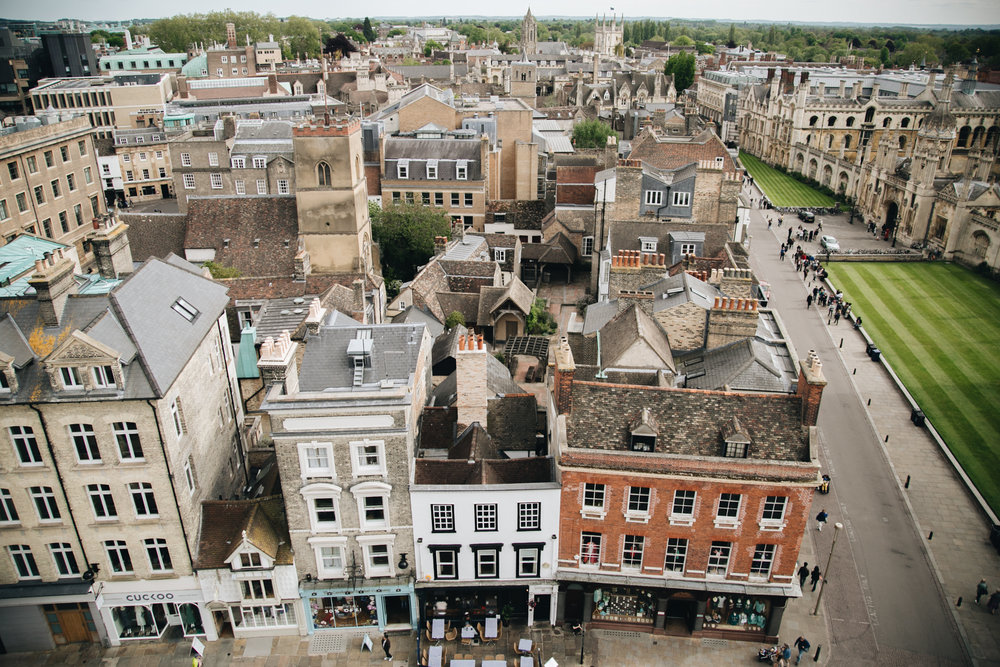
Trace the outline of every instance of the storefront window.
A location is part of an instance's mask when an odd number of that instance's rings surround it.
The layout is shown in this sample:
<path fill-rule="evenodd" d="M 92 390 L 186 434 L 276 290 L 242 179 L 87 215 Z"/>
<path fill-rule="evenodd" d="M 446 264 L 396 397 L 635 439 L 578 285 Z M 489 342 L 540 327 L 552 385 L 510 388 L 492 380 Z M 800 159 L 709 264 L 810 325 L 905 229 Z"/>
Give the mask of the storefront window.
<path fill-rule="evenodd" d="M 764 631 L 770 610 L 770 602 L 763 598 L 756 598 L 749 596 L 728 596 L 718 595 L 709 599 L 704 619 L 705 627 L 723 630 L 754 631 Z"/>
<path fill-rule="evenodd" d="M 185 637 L 206 635 L 202 622 L 202 618 L 198 605 L 186 603 L 179 605 L 179 614 L 181 619 Z"/>
<path fill-rule="evenodd" d="M 296 624 L 293 604 L 283 605 L 258 605 L 238 607 L 232 607 L 231 611 L 233 620 L 236 627 L 242 629 L 269 628 L 281 626 L 292 626 Z"/>
<path fill-rule="evenodd" d="M 130 606 L 112 607 L 111 612 L 112 618 L 119 637 L 123 639 L 140 639 L 157 638 L 163 633 L 167 626 L 166 611 L 163 604 L 153 604 L 148 606 Z"/>
<path fill-rule="evenodd" d="M 340 597 L 325 597 L 310 599 L 310 606 L 313 619 L 313 623 L 316 628 L 356 627 L 378 625 L 378 619 L 375 596 L 359 595 Z"/>
<path fill-rule="evenodd" d="M 613 587 L 609 589 L 595 589 L 594 594 L 594 620 L 601 621 L 647 624 L 652 625 L 655 617 L 655 598 L 653 594 L 642 590 Z"/>

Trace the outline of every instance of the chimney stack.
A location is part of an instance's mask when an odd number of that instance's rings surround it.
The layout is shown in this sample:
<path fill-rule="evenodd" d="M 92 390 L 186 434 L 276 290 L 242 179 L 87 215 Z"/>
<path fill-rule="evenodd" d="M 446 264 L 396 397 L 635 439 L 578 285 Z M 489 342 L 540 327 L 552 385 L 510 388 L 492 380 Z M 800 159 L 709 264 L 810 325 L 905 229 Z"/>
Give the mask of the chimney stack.
<path fill-rule="evenodd" d="M 298 384 L 296 355 L 297 343 L 291 341 L 289 332 L 284 329 L 277 339 L 269 336 L 264 341 L 260 350 L 260 357 L 257 365 L 261 373 L 264 387 L 274 384 L 281 384 L 285 395 L 295 395 L 298 391 Z"/>
<path fill-rule="evenodd" d="M 456 402 L 458 423 L 467 426 L 477 422 L 485 429 L 487 425 L 487 406 L 488 394 L 487 383 L 488 353 L 484 345 L 483 335 L 471 331 L 459 334 L 459 345 L 456 354 L 456 365 L 457 397 Z"/>
<path fill-rule="evenodd" d="M 352 318 L 362 323 L 366 323 L 366 317 L 365 284 L 363 280 L 359 278 L 354 280 L 352 284 L 353 298 L 353 309 L 351 314 Z"/>
<path fill-rule="evenodd" d="M 235 25 L 234 23 L 226 23 L 227 43 L 228 49 L 233 49 L 237 48 L 237 41 Z"/>
<path fill-rule="evenodd" d="M 575 365 L 571 349 L 567 339 L 564 335 L 559 340 L 558 344 L 552 348 L 555 368 L 553 384 L 553 396 L 557 414 L 570 414 L 572 407 L 572 385 L 575 373 Z"/>
<path fill-rule="evenodd" d="M 816 426 L 822 393 L 827 383 L 822 372 L 822 364 L 814 350 L 810 350 L 806 359 L 799 362 L 800 369 L 797 386 L 797 395 L 802 399 L 802 423 L 807 426 Z"/>
<path fill-rule="evenodd" d="M 29 279 L 29 285 L 36 290 L 36 296 L 39 306 L 39 313 L 45 325 L 51 327 L 59 325 L 66 302 L 74 285 L 73 274 L 75 266 L 72 260 L 63 254 L 61 247 L 54 254 L 46 253 L 46 258 L 35 262 L 35 272 Z"/>
<path fill-rule="evenodd" d="M 90 236 L 91 245 L 97 262 L 99 272 L 102 277 L 114 279 L 123 274 L 132 273 L 133 264 L 127 232 L 128 224 L 119 223 L 113 215 L 109 215 L 100 220 L 95 219 L 94 223 L 96 230 Z"/>

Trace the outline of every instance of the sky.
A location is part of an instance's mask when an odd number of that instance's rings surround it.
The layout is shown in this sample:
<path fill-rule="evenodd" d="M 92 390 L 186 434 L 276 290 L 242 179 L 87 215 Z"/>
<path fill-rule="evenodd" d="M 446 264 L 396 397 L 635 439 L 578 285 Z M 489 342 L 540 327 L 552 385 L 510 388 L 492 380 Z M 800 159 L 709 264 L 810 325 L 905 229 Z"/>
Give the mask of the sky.
<path fill-rule="evenodd" d="M 590 16 L 613 11 L 626 17 L 707 18 L 732 21 L 829 22 L 941 25 L 1000 25 L 1000 1 L 996 0 L 883 0 L 879 3 L 868 0 L 769 0 L 765 3 L 730 0 L 704 0 L 688 3 L 666 3 L 654 0 L 631 0 L 627 2 L 585 4 L 574 0 L 547 0 L 530 4 L 535 17 L 556 16 Z M 346 10 L 346 4 L 315 0 L 286 0 L 278 4 L 270 0 L 242 0 L 238 4 L 224 1 L 178 0 L 167 3 L 137 3 L 130 0 L 43 0 L 42 4 L 4 2 L 0 14 L 3 18 L 51 20 L 66 18 L 124 20 L 134 18 L 151 18 L 232 8 L 242 10 L 320 18 L 338 18 Z M 466 0 L 443 0 L 415 3 L 410 0 L 381 0 L 376 3 L 366 3 L 357 7 L 373 16 L 453 16 L 470 15 L 470 11 L 487 12 L 507 12 L 521 17 L 528 6 L 482 4 L 470 5 Z"/>

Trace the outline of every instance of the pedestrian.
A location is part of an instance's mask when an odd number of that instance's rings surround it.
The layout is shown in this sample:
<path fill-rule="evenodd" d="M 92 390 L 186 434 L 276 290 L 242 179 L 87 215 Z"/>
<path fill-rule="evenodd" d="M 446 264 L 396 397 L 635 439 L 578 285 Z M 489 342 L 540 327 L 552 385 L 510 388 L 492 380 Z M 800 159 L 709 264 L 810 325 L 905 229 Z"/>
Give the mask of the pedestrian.
<path fill-rule="evenodd" d="M 805 582 L 809 575 L 810 571 L 807 562 L 803 562 L 802 566 L 797 571 L 799 578 L 800 584 L 800 588 L 804 586 Z"/>
<path fill-rule="evenodd" d="M 795 648 L 799 651 L 795 664 L 798 665 L 800 661 L 802 656 L 810 650 L 811 646 L 810 642 L 805 638 L 800 635 L 794 644 Z"/>
<path fill-rule="evenodd" d="M 786 252 L 786 250 L 784 246 L 782 246 L 780 250 L 779 257 L 780 261 L 784 261 Z"/>
<path fill-rule="evenodd" d="M 782 225 L 783 223 L 783 216 L 779 216 L 778 219 L 778 225 L 779 229 Z"/>
<path fill-rule="evenodd" d="M 384 659 L 386 661 L 390 661 L 393 659 L 390 651 L 391 647 L 391 643 L 388 634 L 384 632 L 381 644 L 386 656 Z"/>
<path fill-rule="evenodd" d="M 813 569 L 810 575 L 810 579 L 812 586 L 811 590 L 814 592 L 816 589 L 817 584 L 821 578 L 821 574 L 820 569 L 817 564 Z"/>
<path fill-rule="evenodd" d="M 772 226 L 772 222 L 770 218 L 768 218 L 767 222 L 767 226 L 768 230 L 770 230 Z"/>
<path fill-rule="evenodd" d="M 808 294 L 806 299 L 807 303 L 807 308 L 810 308 L 812 304 L 813 300 L 812 294 Z"/>
<path fill-rule="evenodd" d="M 841 317 L 841 309 L 839 306 L 835 309 L 834 316 L 834 324 L 835 326 L 839 325 L 839 321 Z"/>
<path fill-rule="evenodd" d="M 980 604 L 980 599 L 984 596 L 989 595 L 988 586 L 984 578 L 978 582 L 976 589 L 976 593 L 975 602 L 977 605 Z"/>
<path fill-rule="evenodd" d="M 828 514 L 824 508 L 818 513 L 816 517 L 817 525 L 817 530 L 822 531 L 823 527 L 828 519 Z"/>
<path fill-rule="evenodd" d="M 787 667 L 791 658 L 791 649 L 787 643 L 782 645 L 781 654 L 781 665 Z"/>
<path fill-rule="evenodd" d="M 997 612 L 998 608 L 1000 608 L 1000 588 L 991 595 L 988 601 L 987 608 L 989 612 L 994 616 Z"/>

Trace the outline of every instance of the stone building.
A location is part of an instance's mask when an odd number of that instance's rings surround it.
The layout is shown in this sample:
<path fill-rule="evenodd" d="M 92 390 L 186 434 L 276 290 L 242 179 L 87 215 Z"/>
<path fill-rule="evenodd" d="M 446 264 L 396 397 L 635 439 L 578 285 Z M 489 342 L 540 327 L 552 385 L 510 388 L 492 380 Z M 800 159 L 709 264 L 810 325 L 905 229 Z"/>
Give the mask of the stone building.
<path fill-rule="evenodd" d="M 603 18 L 595 18 L 594 53 L 610 57 L 619 55 L 619 47 L 623 46 L 624 20 L 620 21 L 613 14 L 611 22 L 609 26 L 605 15 Z"/>
<path fill-rule="evenodd" d="M 167 136 L 159 127 L 141 129 L 117 130 L 113 132 L 114 151 L 119 163 L 119 171 L 123 177 L 122 187 L 126 196 L 134 203 L 159 199 L 167 199 L 173 197 L 174 189 Z"/>
<path fill-rule="evenodd" d="M 82 289 L 73 276 L 73 262 L 60 251 L 37 262 L 30 283 L 36 295 L 0 299 L 0 363 L 3 376 L 0 417 L 0 466 L 3 472 L 3 547 L 9 557 L 0 560 L 0 581 L 6 591 L 0 613 L 4 647 L 9 651 L 46 649 L 68 642 L 101 641 L 116 645 L 123 641 L 160 638 L 175 625 L 187 636 L 218 637 L 193 570 L 202 500 L 230 496 L 244 485 L 245 465 L 239 432 L 244 413 L 236 391 L 235 367 L 224 310 L 228 300 L 225 288 L 202 276 L 196 267 L 175 256 L 149 260 L 123 282 L 116 275 L 132 268 L 125 244 L 110 259 L 105 289 Z M 117 229 L 112 228 L 97 243 L 111 249 Z"/>

